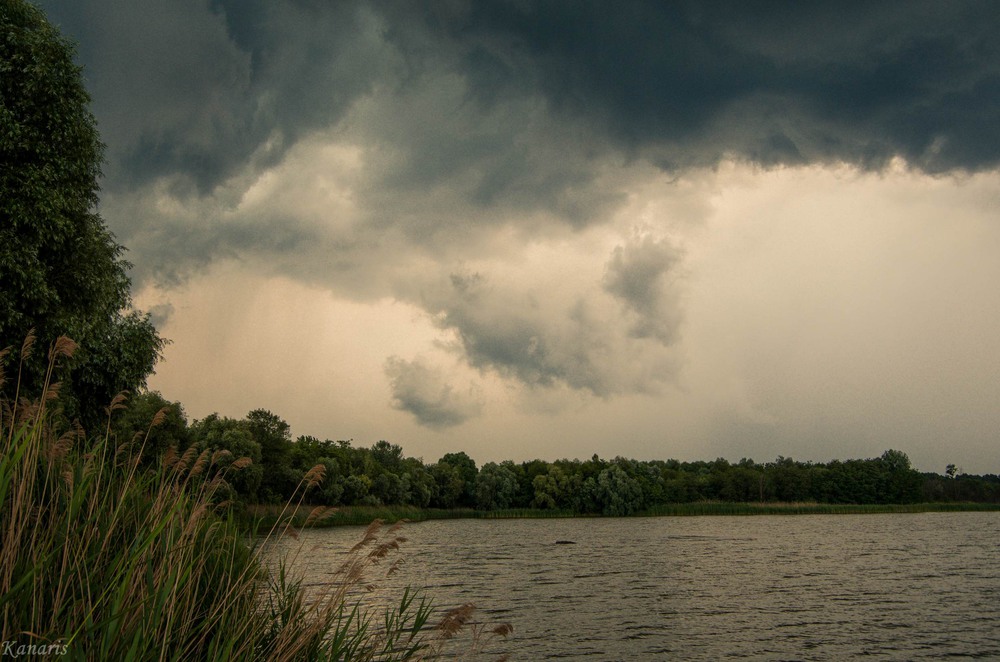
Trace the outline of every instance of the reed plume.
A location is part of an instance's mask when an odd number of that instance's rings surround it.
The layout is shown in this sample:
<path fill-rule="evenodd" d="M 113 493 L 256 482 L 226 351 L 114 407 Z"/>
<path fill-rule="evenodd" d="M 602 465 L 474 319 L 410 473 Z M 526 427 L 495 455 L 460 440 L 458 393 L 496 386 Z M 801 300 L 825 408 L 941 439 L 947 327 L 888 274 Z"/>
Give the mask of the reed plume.
<path fill-rule="evenodd" d="M 380 614 L 358 601 L 379 565 L 398 552 L 405 539 L 398 529 L 373 522 L 329 585 L 308 591 L 288 570 L 288 559 L 271 555 L 279 539 L 296 529 L 287 520 L 251 547 L 228 506 L 227 472 L 245 470 L 251 460 L 212 450 L 167 448 L 160 461 L 139 466 L 149 432 L 166 417 L 163 409 L 154 416 L 141 443 L 112 444 L 111 417 L 126 406 L 126 394 L 117 394 L 105 410 L 109 421 L 104 435 L 88 439 L 79 425 L 69 425 L 49 408 L 58 386 L 51 379 L 58 362 L 71 357 L 77 344 L 62 337 L 49 350 L 50 363 L 41 399 L 31 402 L 15 397 L 0 404 L 0 617 L 5 639 L 58 646 L 68 660 L 116 659 L 185 660 L 427 660 L 440 658 L 445 646 L 468 621 L 450 612 L 437 627 L 430 626 L 431 602 L 406 589 L 398 603 Z M 295 512 L 305 492 L 322 483 L 325 468 L 319 464 L 307 473 L 286 509 Z M 33 350 L 33 334 L 22 343 L 21 362 Z M 311 511 L 307 524 L 324 517 L 330 510 L 322 508 Z M 398 557 L 389 566 L 389 574 L 399 570 Z M 11 352 L 0 352 L 0 364 Z"/>

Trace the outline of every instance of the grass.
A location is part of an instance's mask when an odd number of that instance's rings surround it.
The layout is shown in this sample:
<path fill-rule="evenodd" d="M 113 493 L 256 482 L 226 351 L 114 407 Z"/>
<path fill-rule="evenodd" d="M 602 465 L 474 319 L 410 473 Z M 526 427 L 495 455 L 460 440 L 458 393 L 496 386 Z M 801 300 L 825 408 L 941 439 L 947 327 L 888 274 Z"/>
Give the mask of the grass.
<path fill-rule="evenodd" d="M 855 514 L 949 512 L 972 511 L 1000 511 L 1000 504 L 972 503 L 929 503 L 907 504 L 850 504 L 802 503 L 766 503 L 695 502 L 691 503 L 660 505 L 645 511 L 640 515 L 649 516 L 694 516 L 705 515 L 728 516 L 825 514 Z"/>
<path fill-rule="evenodd" d="M 741 516 L 764 515 L 909 513 L 942 512 L 1000 511 L 1000 504 L 964 502 L 901 504 L 830 504 L 810 502 L 797 503 L 779 502 L 751 502 L 745 503 L 703 501 L 687 503 L 663 504 L 635 513 L 632 517 L 683 516 Z M 324 527 L 346 525 L 363 525 L 375 519 L 391 522 L 415 522 L 440 519 L 490 519 L 602 517 L 598 514 L 582 514 L 569 510 L 520 508 L 488 511 L 469 509 L 449 509 L 421 508 L 414 506 L 347 506 L 331 508 L 323 516 L 309 520 L 311 509 L 302 506 L 290 516 L 296 526 Z M 268 528 L 282 516 L 283 506 L 253 505 L 247 507 L 248 518 L 243 519 L 243 526 L 259 531 Z"/>
<path fill-rule="evenodd" d="M 282 517 L 288 518 L 297 527 L 322 527 L 348 525 L 364 525 L 376 518 L 385 522 L 415 522 L 444 519 L 499 519 L 588 517 L 591 515 L 580 515 L 570 510 L 521 508 L 487 511 L 464 508 L 446 509 L 399 505 L 387 506 L 339 506 L 326 509 L 320 516 L 309 518 L 314 509 L 303 505 L 292 511 L 281 505 L 258 505 L 247 506 L 243 524 L 249 529 L 257 532 L 268 529 Z"/>
<path fill-rule="evenodd" d="M 356 596 L 378 569 L 393 572 L 397 566 L 390 562 L 404 540 L 398 529 L 373 522 L 338 571 L 335 581 L 306 592 L 300 578 L 290 575 L 286 559 L 265 558 L 268 540 L 296 533 L 285 515 L 275 519 L 263 544 L 247 545 L 244 530 L 229 509 L 227 473 L 248 465 L 249 459 L 227 463 L 223 452 L 170 452 L 153 462 L 144 456 L 147 430 L 120 444 L 110 434 L 110 417 L 125 405 L 120 395 L 107 408 L 109 424 L 102 437 L 88 438 L 79 428 L 66 425 L 51 408 L 60 386 L 50 381 L 56 363 L 74 352 L 75 343 L 61 337 L 49 351 L 49 374 L 38 402 L 18 398 L 0 405 L 0 617 L 4 641 L 14 642 L 12 652 L 37 653 L 56 652 L 70 660 L 419 660 L 439 658 L 465 632 L 471 633 L 467 654 L 491 637 L 508 635 L 510 626 L 466 626 L 474 607 L 465 604 L 438 616 L 429 601 L 407 589 L 392 607 L 381 612 L 366 609 Z M 322 479 L 321 465 L 308 472 L 287 512 L 298 511 L 303 493 Z M 34 340 L 30 335 L 21 351 L 22 360 L 31 351 Z M 0 352 L 0 386 L 3 381 L 4 352 Z"/>

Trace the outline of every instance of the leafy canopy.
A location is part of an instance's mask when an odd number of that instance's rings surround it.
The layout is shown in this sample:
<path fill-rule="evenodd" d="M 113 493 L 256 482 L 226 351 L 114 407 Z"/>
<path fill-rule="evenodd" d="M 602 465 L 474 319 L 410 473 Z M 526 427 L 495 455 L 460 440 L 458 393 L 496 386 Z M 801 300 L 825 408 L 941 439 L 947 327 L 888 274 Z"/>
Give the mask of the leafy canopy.
<path fill-rule="evenodd" d="M 39 9 L 22 0 L 0 0 L 0 347 L 18 347 L 32 328 L 43 345 L 65 334 L 81 345 L 65 381 L 63 402 L 69 415 L 80 417 L 86 426 L 96 424 L 99 413 L 116 392 L 143 387 L 164 345 L 148 316 L 133 309 L 126 261 L 121 257 L 125 248 L 116 242 L 96 210 L 103 149 L 79 68 L 73 61 L 74 48 L 47 20 Z M 38 352 L 26 362 L 21 391 L 36 396 L 44 374 L 45 352 Z"/>

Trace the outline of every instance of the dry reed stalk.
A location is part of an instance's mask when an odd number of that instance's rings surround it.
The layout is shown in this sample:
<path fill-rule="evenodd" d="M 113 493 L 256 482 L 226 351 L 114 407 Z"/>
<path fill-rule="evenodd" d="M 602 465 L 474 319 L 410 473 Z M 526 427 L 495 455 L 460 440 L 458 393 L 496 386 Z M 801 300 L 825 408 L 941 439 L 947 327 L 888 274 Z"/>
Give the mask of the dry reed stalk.
<path fill-rule="evenodd" d="M 228 468 L 235 470 L 240 470 L 246 468 L 252 464 L 252 459 L 248 457 L 242 457 L 233 462 Z"/>
<path fill-rule="evenodd" d="M 175 448 L 169 448 L 160 462 L 140 472 L 140 463 L 150 432 L 167 414 L 158 411 L 138 448 L 132 443 L 116 448 L 111 442 L 110 417 L 125 405 L 122 393 L 106 408 L 109 418 L 106 434 L 86 449 L 84 432 L 77 427 L 58 433 L 46 408 L 46 396 L 33 403 L 4 403 L 0 415 L 0 518 L 0 605 L 4 633 L 33 633 L 42 639 L 65 636 L 93 659 L 320 659 L 342 644 L 355 660 L 427 659 L 469 619 L 453 613 L 437 642 L 424 642 L 423 625 L 430 608 L 422 601 L 414 615 L 406 615 L 413 598 L 405 592 L 399 611 L 386 612 L 384 628 L 376 628 L 372 613 L 351 604 L 356 592 L 369 585 L 369 575 L 405 543 L 398 524 L 383 531 L 382 522 L 374 522 L 337 572 L 338 580 L 320 589 L 318 599 L 308 601 L 300 580 L 267 589 L 279 612 L 268 612 L 260 603 L 266 571 L 260 559 L 264 545 L 246 549 L 231 521 L 215 517 L 224 507 L 225 474 L 250 466 L 249 457 L 230 461 L 230 453 L 190 447 L 179 457 Z M 308 471 L 282 512 L 298 512 L 306 492 L 322 482 L 326 468 L 321 463 Z M 43 394 L 57 393 L 50 376 L 57 360 L 72 354 L 76 344 L 60 338 L 50 351 L 50 368 Z M 310 525 L 332 510 L 314 507 L 305 520 Z M 401 561 L 397 556 L 385 575 L 396 573 Z M 295 532 L 290 520 L 279 519 L 285 532 Z M 22 361 L 34 342 L 33 337 L 22 346 Z M 22 577 L 29 567 L 28 584 Z"/>
<path fill-rule="evenodd" d="M 436 629 L 440 631 L 443 639 L 451 639 L 461 630 L 471 617 L 476 607 L 470 603 L 466 603 L 447 611 Z"/>
<path fill-rule="evenodd" d="M 175 474 L 179 475 L 187 472 L 188 468 L 198 455 L 198 449 L 192 446 L 185 450 L 183 454 L 178 461 L 174 463 L 173 468 Z"/>

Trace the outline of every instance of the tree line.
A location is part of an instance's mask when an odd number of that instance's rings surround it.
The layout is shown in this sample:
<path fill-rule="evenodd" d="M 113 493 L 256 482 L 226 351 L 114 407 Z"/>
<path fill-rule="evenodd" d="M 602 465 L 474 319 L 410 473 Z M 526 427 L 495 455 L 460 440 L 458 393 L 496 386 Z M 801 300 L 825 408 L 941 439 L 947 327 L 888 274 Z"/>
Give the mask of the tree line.
<path fill-rule="evenodd" d="M 234 500 L 246 503 L 280 503 L 290 498 L 306 472 L 318 465 L 323 466 L 324 480 L 304 497 L 307 503 L 332 506 L 369 505 L 406 505 L 424 508 L 468 508 L 480 510 L 530 509 L 559 510 L 582 514 L 631 515 L 660 505 L 704 501 L 755 502 L 810 502 L 840 504 L 886 504 L 953 501 L 1000 502 L 1000 475 L 960 475 L 951 464 L 943 475 L 917 472 L 904 452 L 888 449 L 877 458 L 836 460 L 825 463 L 803 462 L 784 457 L 763 464 L 747 458 L 734 463 L 722 458 L 709 461 L 606 459 L 602 458 L 489 462 L 479 467 L 465 451 L 449 452 L 433 463 L 404 455 L 401 446 L 382 440 L 366 447 L 304 435 L 293 439 L 287 422 L 266 409 L 255 409 L 239 420 L 214 414 L 188 424 L 181 404 L 167 401 L 157 392 L 139 393 L 113 423 L 113 429 L 124 438 L 163 408 L 167 417 L 146 438 L 146 457 L 224 452 L 223 467 L 247 456 L 250 465 L 226 474 Z"/>

